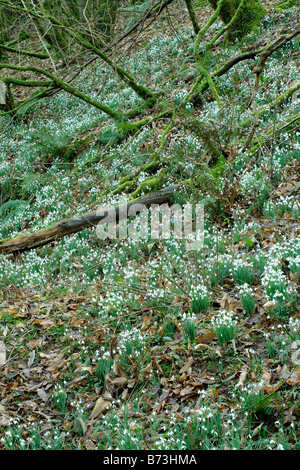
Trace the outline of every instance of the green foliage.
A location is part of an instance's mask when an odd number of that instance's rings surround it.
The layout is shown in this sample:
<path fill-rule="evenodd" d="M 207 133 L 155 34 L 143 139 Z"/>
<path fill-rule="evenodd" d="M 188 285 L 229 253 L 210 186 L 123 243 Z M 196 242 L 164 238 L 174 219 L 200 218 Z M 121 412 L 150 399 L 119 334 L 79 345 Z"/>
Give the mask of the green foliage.
<path fill-rule="evenodd" d="M 101 358 L 97 361 L 96 372 L 97 378 L 98 378 L 101 385 L 103 386 L 105 383 L 105 379 L 106 375 L 110 372 L 113 365 L 113 361 L 111 357 L 110 357 L 106 359 L 105 358 Z"/>
<path fill-rule="evenodd" d="M 11 220 L 17 215 L 23 212 L 24 208 L 27 206 L 26 202 L 25 202 L 21 200 L 10 200 L 0 206 L 0 216 L 2 220 L 3 223 L 7 223 L 10 219 Z"/>
<path fill-rule="evenodd" d="M 183 328 L 183 334 L 185 339 L 192 342 L 196 339 L 196 326 L 195 321 L 193 318 L 189 318 L 187 317 L 184 323 Z"/>
<path fill-rule="evenodd" d="M 56 386 L 54 391 L 52 395 L 52 398 L 55 406 L 60 412 L 64 413 L 66 412 L 67 404 L 67 395 L 64 389 L 59 386 Z"/>

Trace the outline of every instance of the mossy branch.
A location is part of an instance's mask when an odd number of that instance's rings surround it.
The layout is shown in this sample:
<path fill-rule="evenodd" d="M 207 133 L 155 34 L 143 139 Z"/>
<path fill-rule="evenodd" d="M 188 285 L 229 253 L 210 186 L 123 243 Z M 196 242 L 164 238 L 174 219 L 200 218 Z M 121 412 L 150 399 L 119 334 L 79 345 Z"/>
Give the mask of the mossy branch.
<path fill-rule="evenodd" d="M 32 80 L 22 80 L 10 77 L 0 77 L 0 81 L 1 81 L 8 84 L 13 84 L 18 86 L 31 87 L 46 87 L 50 86 L 54 82 L 52 81 Z"/>
<path fill-rule="evenodd" d="M 69 93 L 79 98 L 85 102 L 91 105 L 100 110 L 114 119 L 120 120 L 122 115 L 111 108 L 98 102 L 98 101 L 85 94 L 76 88 L 68 84 L 51 73 L 46 70 L 33 66 L 19 66 L 8 64 L 0 64 L 0 69 L 6 69 L 22 71 L 29 71 L 34 72 L 38 74 L 44 75 L 51 79 L 55 84 L 57 86 Z"/>
<path fill-rule="evenodd" d="M 276 126 L 257 138 L 257 143 L 253 146 L 247 151 L 247 155 L 252 155 L 256 153 L 262 146 L 266 144 L 277 135 L 283 133 L 291 131 L 295 128 L 299 127 L 300 123 L 300 113 L 293 116 L 284 124 L 280 123 L 276 125 Z"/>
<path fill-rule="evenodd" d="M 272 48 L 278 44 L 278 39 L 271 43 L 257 50 L 253 51 L 248 51 L 241 54 L 229 60 L 224 64 L 216 70 L 211 73 L 211 78 L 220 77 L 227 73 L 229 70 L 240 62 L 245 60 L 254 59 L 262 54 L 267 48 Z M 199 99 L 199 95 L 200 95 L 209 88 L 209 82 L 206 78 L 205 80 L 201 74 L 195 82 L 186 98 L 186 102 L 189 101 L 196 103 Z M 283 41 L 280 42 L 280 47 L 281 47 L 296 36 L 300 34 L 300 28 L 296 28 L 292 33 L 285 34 L 279 39 Z"/>
<path fill-rule="evenodd" d="M 6 50 L 6 51 L 21 55 L 24 55 L 29 57 L 33 57 L 41 59 L 49 59 L 49 55 L 44 53 L 32 52 L 14 48 L 0 43 L 0 49 Z"/>
<path fill-rule="evenodd" d="M 206 32 L 209 28 L 217 19 L 224 1 L 225 0 L 219 0 L 217 8 L 209 20 L 206 24 L 198 33 L 194 43 L 194 56 L 197 68 L 201 75 L 201 77 L 205 77 L 211 89 L 213 95 L 220 109 L 221 107 L 221 100 L 218 93 L 215 85 L 212 78 L 202 64 L 202 61 L 200 56 L 199 51 L 200 44 Z"/>
<path fill-rule="evenodd" d="M 198 23 L 197 19 L 193 6 L 192 0 L 184 0 L 186 4 L 189 15 L 193 26 L 194 31 L 196 35 L 199 33 L 200 29 L 199 23 Z"/>

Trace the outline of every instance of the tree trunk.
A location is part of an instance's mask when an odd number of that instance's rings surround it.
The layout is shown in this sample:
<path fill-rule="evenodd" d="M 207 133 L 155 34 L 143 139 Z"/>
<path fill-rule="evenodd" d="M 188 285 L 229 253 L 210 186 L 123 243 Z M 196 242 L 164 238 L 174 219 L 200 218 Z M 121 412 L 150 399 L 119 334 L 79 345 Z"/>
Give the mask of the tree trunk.
<path fill-rule="evenodd" d="M 239 40 L 247 34 L 255 29 L 259 25 L 260 21 L 265 15 L 265 9 L 259 0 L 246 0 L 240 11 L 227 32 L 227 39 L 230 41 Z M 223 22 L 227 25 L 231 21 L 237 10 L 240 4 L 244 0 L 224 0 L 220 13 L 220 16 Z M 208 0 L 215 10 L 219 1 L 219 0 Z"/>
<path fill-rule="evenodd" d="M 0 9 L 0 44 L 5 44 L 5 43 L 8 39 L 5 29 L 5 19 L 4 10 L 1 6 Z M 1 59 L 6 55 L 5 51 L 4 51 L 0 49 L 0 59 Z"/>
<path fill-rule="evenodd" d="M 81 216 L 69 219 L 65 219 L 39 231 L 18 236 L 11 239 L 0 240 L 0 253 L 6 254 L 13 253 L 18 253 L 37 248 L 58 240 L 65 236 L 78 232 L 84 229 L 94 227 L 98 224 L 105 223 L 111 221 L 117 222 L 127 216 L 129 209 L 134 209 L 135 205 L 138 210 L 142 206 L 149 208 L 153 204 L 161 204 L 169 202 L 173 195 L 175 190 L 175 186 L 170 186 L 158 192 L 147 195 L 131 201 L 120 206 L 95 211 L 87 213 Z"/>

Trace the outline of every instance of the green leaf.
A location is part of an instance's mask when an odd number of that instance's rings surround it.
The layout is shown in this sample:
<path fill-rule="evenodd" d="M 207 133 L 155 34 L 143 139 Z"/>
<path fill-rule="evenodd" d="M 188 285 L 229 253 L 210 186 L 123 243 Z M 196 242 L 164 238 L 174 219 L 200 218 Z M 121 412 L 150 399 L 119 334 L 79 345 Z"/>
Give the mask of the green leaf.
<path fill-rule="evenodd" d="M 244 241 L 246 243 L 250 246 L 251 246 L 255 243 L 249 238 L 245 238 Z"/>

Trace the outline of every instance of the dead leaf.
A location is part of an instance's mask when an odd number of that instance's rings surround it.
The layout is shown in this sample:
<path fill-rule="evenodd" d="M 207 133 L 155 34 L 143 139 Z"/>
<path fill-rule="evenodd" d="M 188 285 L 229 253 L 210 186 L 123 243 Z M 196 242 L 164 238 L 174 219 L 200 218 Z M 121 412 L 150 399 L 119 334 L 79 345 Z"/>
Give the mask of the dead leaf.
<path fill-rule="evenodd" d="M 262 376 L 261 378 L 265 386 L 268 386 L 270 383 L 272 376 L 271 372 L 268 369 L 264 368 L 263 367 Z"/>
<path fill-rule="evenodd" d="M 4 341 L 0 341 L 0 368 L 2 365 L 3 367 L 6 362 L 6 349 Z"/>
<path fill-rule="evenodd" d="M 110 402 L 111 396 L 112 395 L 108 394 L 107 395 L 105 398 L 104 396 L 99 398 L 96 402 L 94 407 L 89 417 L 90 419 L 94 419 L 100 415 L 101 414 L 107 411 L 111 406 L 111 400 Z"/>
<path fill-rule="evenodd" d="M 122 386 L 126 384 L 127 382 L 127 378 L 125 377 L 118 377 L 114 379 L 110 382 L 114 385 L 118 386 Z"/>
<path fill-rule="evenodd" d="M 284 380 L 288 378 L 290 373 L 288 370 L 287 366 L 286 365 L 282 366 L 284 367 L 278 366 L 277 371 L 278 377 Z"/>
<path fill-rule="evenodd" d="M 291 361 L 294 363 L 292 364 L 299 365 L 300 367 L 300 349 L 297 349 L 297 350 L 293 352 L 291 356 Z"/>
<path fill-rule="evenodd" d="M 217 338 L 215 333 L 208 333 L 197 337 L 197 343 L 205 343 Z"/>
<path fill-rule="evenodd" d="M 37 391 L 38 396 L 45 402 L 47 402 L 49 398 L 49 394 L 46 393 L 44 389 L 38 388 Z"/>
<path fill-rule="evenodd" d="M 32 350 L 29 355 L 28 362 L 28 367 L 29 369 L 32 365 L 34 361 L 35 357 L 35 350 Z"/>
<path fill-rule="evenodd" d="M 276 305 L 276 302 L 272 300 L 273 301 L 269 301 L 264 304 L 263 307 L 265 310 L 269 310 L 273 309 Z"/>
<path fill-rule="evenodd" d="M 243 387 L 247 374 L 248 369 L 247 367 L 243 367 L 238 381 L 236 385 L 236 387 L 240 387 L 239 386 Z"/>
<path fill-rule="evenodd" d="M 127 384 L 128 388 L 132 388 L 134 387 L 136 383 L 136 379 L 134 378 L 130 378 L 132 379 L 129 379 Z"/>
<path fill-rule="evenodd" d="M 115 371 L 116 376 L 126 378 L 127 380 L 127 375 L 125 371 L 120 365 L 118 362 L 116 362 L 113 367 L 114 373 Z"/>
<path fill-rule="evenodd" d="M 75 369 L 74 373 L 82 372 L 86 372 L 87 370 L 92 376 L 93 372 L 93 367 L 91 366 L 89 366 L 85 364 L 81 364 Z"/>
<path fill-rule="evenodd" d="M 223 357 L 221 352 L 219 348 L 217 348 L 216 347 L 215 352 L 218 357 Z"/>
<path fill-rule="evenodd" d="M 182 374 L 188 371 L 188 370 L 191 366 L 193 362 L 193 357 L 189 357 L 184 366 L 179 370 L 179 374 Z"/>
<path fill-rule="evenodd" d="M 27 343 L 27 346 L 30 348 L 34 349 L 41 346 L 43 343 L 44 342 L 42 338 L 37 338 L 39 339 L 32 340 Z"/>
<path fill-rule="evenodd" d="M 294 408 L 293 406 L 286 410 L 284 410 L 284 423 L 291 423 L 295 421 L 296 419 L 296 418 L 293 413 L 294 413 Z"/>
<path fill-rule="evenodd" d="M 194 392 L 194 386 L 187 386 L 181 389 L 180 390 L 179 394 L 182 398 L 183 397 L 187 395 L 189 395 Z"/>
<path fill-rule="evenodd" d="M 168 390 L 163 390 L 163 391 L 160 397 L 159 398 L 159 403 L 161 403 L 168 398 L 168 397 L 170 393 L 170 391 Z"/>
<path fill-rule="evenodd" d="M 287 381 L 288 384 L 290 385 L 294 385 L 299 383 L 300 381 L 300 366 L 293 371 L 291 375 Z"/>
<path fill-rule="evenodd" d="M 7 412 L 5 408 L 1 403 L 0 405 L 0 426 L 8 426 L 10 423 L 12 418 L 10 417 L 8 412 Z"/>

